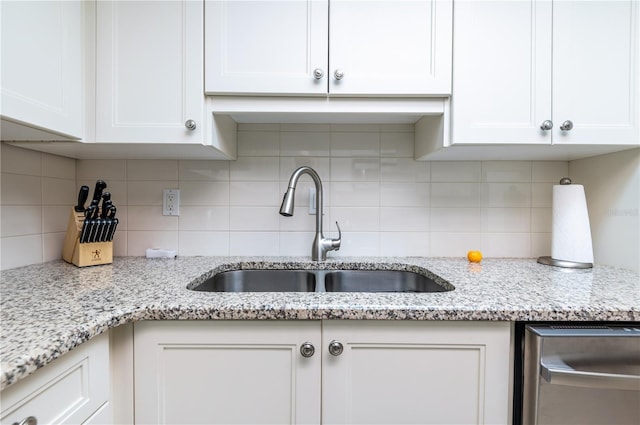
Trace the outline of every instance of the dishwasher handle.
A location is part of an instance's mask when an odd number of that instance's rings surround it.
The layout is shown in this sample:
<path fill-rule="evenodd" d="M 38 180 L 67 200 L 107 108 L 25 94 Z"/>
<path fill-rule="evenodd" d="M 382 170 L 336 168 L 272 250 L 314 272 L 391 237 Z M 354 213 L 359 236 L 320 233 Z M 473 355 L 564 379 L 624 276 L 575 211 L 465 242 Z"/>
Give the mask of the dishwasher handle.
<path fill-rule="evenodd" d="M 540 373 L 547 383 L 553 384 L 602 389 L 611 389 L 636 391 L 640 392 L 640 376 L 635 375 L 580 371 L 573 368 L 559 358 L 542 359 L 540 366 Z"/>

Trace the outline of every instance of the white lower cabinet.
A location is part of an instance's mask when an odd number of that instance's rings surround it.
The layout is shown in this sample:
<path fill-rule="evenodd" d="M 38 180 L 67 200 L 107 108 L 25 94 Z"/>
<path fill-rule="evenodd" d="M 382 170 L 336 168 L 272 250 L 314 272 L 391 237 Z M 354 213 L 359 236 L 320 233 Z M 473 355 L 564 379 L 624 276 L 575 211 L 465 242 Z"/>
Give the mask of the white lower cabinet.
<path fill-rule="evenodd" d="M 109 342 L 107 334 L 102 334 L 85 343 L 22 380 L 0 392 L 2 410 L 0 422 L 4 425 L 25 423 L 34 424 L 106 424 L 112 423 L 111 407 L 109 402 L 110 384 L 109 353 Z M 22 422 L 32 416 L 36 422 Z"/>
<path fill-rule="evenodd" d="M 509 423 L 510 325 L 504 322 L 328 321 L 152 321 L 134 323 L 135 395 L 135 423 L 192 423 L 223 424 L 233 423 L 396 424 L 454 424 Z M 314 346 L 315 351 L 309 358 L 302 355 L 301 348 Z"/>

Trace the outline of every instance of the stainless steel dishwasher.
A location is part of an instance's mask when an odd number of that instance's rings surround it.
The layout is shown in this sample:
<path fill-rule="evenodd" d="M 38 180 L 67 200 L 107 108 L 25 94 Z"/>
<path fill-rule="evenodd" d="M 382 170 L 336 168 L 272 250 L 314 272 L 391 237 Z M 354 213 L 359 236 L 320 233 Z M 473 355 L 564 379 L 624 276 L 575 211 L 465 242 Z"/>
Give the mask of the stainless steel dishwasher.
<path fill-rule="evenodd" d="M 621 325 L 568 326 L 548 324 L 526 326 L 524 334 L 523 393 L 522 424 L 527 425 L 567 425 L 574 424 L 587 425 L 640 424 L 640 325 L 625 326 Z"/>

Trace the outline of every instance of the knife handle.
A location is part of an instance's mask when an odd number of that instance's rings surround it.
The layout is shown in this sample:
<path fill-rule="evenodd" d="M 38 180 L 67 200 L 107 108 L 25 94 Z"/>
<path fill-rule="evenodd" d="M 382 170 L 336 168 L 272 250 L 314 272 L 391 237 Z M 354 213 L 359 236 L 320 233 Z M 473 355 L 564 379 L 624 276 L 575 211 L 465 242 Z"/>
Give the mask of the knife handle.
<path fill-rule="evenodd" d="M 110 200 L 106 200 L 105 202 L 104 200 L 102 204 L 100 218 L 103 219 L 107 218 L 107 215 L 111 206 L 112 206 L 112 201 Z"/>
<path fill-rule="evenodd" d="M 107 187 L 107 185 L 105 181 L 101 180 L 97 180 L 96 183 L 94 191 L 93 198 L 91 199 L 99 201 L 102 195 L 103 190 Z"/>
<path fill-rule="evenodd" d="M 73 209 L 77 212 L 84 212 L 85 210 L 84 205 L 88 197 L 89 191 L 89 187 L 85 185 L 82 185 L 78 194 L 78 200 L 77 205 Z"/>
<path fill-rule="evenodd" d="M 81 234 L 79 240 L 80 243 L 85 243 L 87 242 L 87 238 L 90 230 L 90 218 L 92 214 L 92 209 L 91 205 L 86 211 L 85 209 L 85 217 L 81 231 Z"/>

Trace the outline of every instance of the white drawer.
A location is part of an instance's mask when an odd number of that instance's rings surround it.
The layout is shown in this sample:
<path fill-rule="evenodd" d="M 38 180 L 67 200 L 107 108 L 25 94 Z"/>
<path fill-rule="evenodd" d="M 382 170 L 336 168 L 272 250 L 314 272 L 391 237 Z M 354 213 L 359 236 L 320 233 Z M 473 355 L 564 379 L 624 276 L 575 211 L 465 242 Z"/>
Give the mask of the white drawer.
<path fill-rule="evenodd" d="M 19 423 L 29 416 L 35 417 L 38 424 L 80 424 L 88 419 L 109 400 L 109 355 L 108 334 L 104 333 L 90 340 L 1 392 L 0 397 L 2 408 L 0 419 L 1 425 Z"/>

